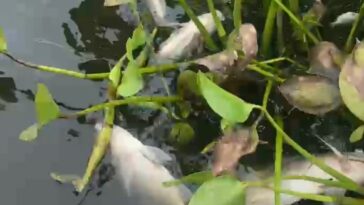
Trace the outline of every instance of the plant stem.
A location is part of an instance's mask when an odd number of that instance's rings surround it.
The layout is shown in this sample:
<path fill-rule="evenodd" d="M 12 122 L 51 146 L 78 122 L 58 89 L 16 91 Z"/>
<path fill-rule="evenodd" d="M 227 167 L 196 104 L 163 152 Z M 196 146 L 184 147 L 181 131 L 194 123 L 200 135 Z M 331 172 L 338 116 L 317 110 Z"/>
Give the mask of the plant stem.
<path fill-rule="evenodd" d="M 179 2 L 182 7 L 185 11 L 186 13 L 189 17 L 195 24 L 199 30 L 203 37 L 203 38 L 207 45 L 209 49 L 210 49 L 213 51 L 217 51 L 218 49 L 217 45 L 215 43 L 206 29 L 193 12 L 191 8 L 188 5 L 185 0 L 179 0 Z"/>
<path fill-rule="evenodd" d="M 352 27 L 349 35 L 345 45 L 345 51 L 349 53 L 353 46 L 354 38 L 354 37 L 356 33 L 362 18 L 363 18 L 364 14 L 364 1 L 363 1 L 360 8 L 359 13 L 359 14 L 355 20 L 355 21 Z"/>
<path fill-rule="evenodd" d="M 272 33 L 274 29 L 274 23 L 276 15 L 277 10 L 277 6 L 275 2 L 272 0 L 270 3 L 270 4 L 268 12 L 266 19 L 264 28 L 262 36 L 262 52 L 263 56 L 268 57 L 271 46 Z"/>
<path fill-rule="evenodd" d="M 99 165 L 104 157 L 106 152 L 107 151 L 111 136 L 112 132 L 112 128 L 115 114 L 114 107 L 108 106 L 110 107 L 105 107 L 105 113 L 104 125 L 98 136 L 94 145 L 93 148 L 92 152 L 87 165 L 86 170 L 81 180 L 77 180 L 73 182 L 74 185 L 77 192 L 82 192 L 87 184 L 89 183 L 96 169 Z"/>
<path fill-rule="evenodd" d="M 226 32 L 220 19 L 217 15 L 216 9 L 215 9 L 214 5 L 213 0 L 207 0 L 208 6 L 211 13 L 213 17 L 217 30 L 218 35 L 222 43 L 224 43 L 226 39 Z"/>
<path fill-rule="evenodd" d="M 279 0 L 273 0 L 282 10 L 286 12 L 287 15 L 291 18 L 292 22 L 293 22 L 298 25 L 298 26 L 316 45 L 319 41 L 303 24 L 283 3 Z"/>
<path fill-rule="evenodd" d="M 246 188 L 251 187 L 260 187 L 270 189 L 276 192 L 277 192 L 298 197 L 298 198 L 323 202 L 340 202 L 340 204 L 345 205 L 363 205 L 364 201 L 363 199 L 357 199 L 349 197 L 336 197 L 323 195 L 317 194 L 312 194 L 294 191 L 290 190 L 282 189 L 278 189 L 267 185 L 263 182 L 244 182 L 242 186 Z"/>
<path fill-rule="evenodd" d="M 95 105 L 82 111 L 67 115 L 65 114 L 61 115 L 60 119 L 61 118 L 66 119 L 78 118 L 76 117 L 87 115 L 87 114 L 101 110 L 107 107 L 114 107 L 124 105 L 132 104 L 136 104 L 144 102 L 148 102 L 165 103 L 180 101 L 183 100 L 178 96 L 167 96 L 169 97 L 161 96 L 141 96 L 137 97 L 129 97 L 125 99 L 121 100 L 114 100 L 104 103 L 96 105 Z"/>
<path fill-rule="evenodd" d="M 307 67 L 290 58 L 286 57 L 279 57 L 277 58 L 270 59 L 263 61 L 254 61 L 256 64 L 261 65 L 266 64 L 270 64 L 277 63 L 282 61 L 286 61 L 294 65 L 295 65 L 301 69 L 306 70 L 307 70 Z"/>
<path fill-rule="evenodd" d="M 48 72 L 50 72 L 58 74 L 65 75 L 77 78 L 86 79 L 92 79 L 90 80 L 99 79 L 104 79 L 108 77 L 109 73 L 88 74 L 87 74 L 64 69 L 58 68 L 50 66 L 38 65 L 21 60 L 8 53 L 3 53 L 3 54 L 15 62 L 24 66 L 27 67 L 43 71 Z"/>
<path fill-rule="evenodd" d="M 13 61 L 26 67 L 38 70 L 67 76 L 82 79 L 94 80 L 98 80 L 107 79 L 109 76 L 109 72 L 105 73 L 87 74 L 70 70 L 50 66 L 38 65 L 28 62 L 19 59 L 8 53 L 2 53 Z M 190 63 L 191 62 L 182 62 L 184 63 L 167 64 L 156 66 L 149 66 L 142 68 L 140 68 L 140 72 L 143 74 L 153 74 L 159 72 L 166 72 L 176 70 L 179 66 Z"/>
<path fill-rule="evenodd" d="M 283 142 L 283 138 L 281 133 L 277 132 L 276 136 L 275 151 L 274 171 L 274 187 L 279 190 L 281 189 L 282 167 L 282 162 Z M 280 205 L 282 204 L 280 194 L 279 192 L 275 190 L 275 205 Z M 277 118 L 278 126 L 280 126 L 283 130 L 283 122 L 281 118 Z"/>
<path fill-rule="evenodd" d="M 319 178 L 307 176 L 283 176 L 282 179 L 285 180 L 301 180 L 310 181 L 322 184 L 326 186 L 341 188 L 350 190 L 350 188 L 350 186 L 345 186 L 347 185 L 343 183 L 338 181 L 327 180 Z M 353 190 L 351 190 L 351 191 L 355 191 Z"/>
<path fill-rule="evenodd" d="M 327 173 L 334 177 L 352 189 L 350 190 L 354 190 L 359 193 L 364 194 L 364 189 L 352 180 L 334 169 L 327 165 L 322 161 L 318 159 L 312 155 L 298 144 L 285 133 L 275 121 L 268 112 L 267 110 L 261 109 L 265 111 L 265 115 L 268 120 L 276 130 L 276 131 L 281 133 L 283 137 L 287 144 L 291 145 L 294 149 L 306 158 L 311 162 Z"/>
<path fill-rule="evenodd" d="M 241 7 L 242 3 L 242 0 L 234 0 L 234 4 L 233 17 L 235 30 L 237 30 L 238 31 L 240 27 L 242 20 L 242 14 L 241 16 L 242 10 L 241 12 L 242 5 Z"/>
<path fill-rule="evenodd" d="M 283 53 L 285 48 L 284 45 L 284 40 L 283 23 L 283 13 L 281 9 L 279 8 L 277 8 L 276 15 L 277 33 L 277 44 L 278 52 L 281 56 Z"/>
<path fill-rule="evenodd" d="M 263 98 L 262 107 L 263 110 L 267 110 L 268 103 L 269 97 L 270 94 L 272 89 L 273 83 L 273 81 L 272 80 L 268 80 L 268 82 L 266 86 Z M 261 111 L 261 113 L 257 119 L 254 124 L 256 125 L 260 123 L 259 122 L 263 119 L 264 115 L 264 111 Z"/>
<path fill-rule="evenodd" d="M 279 83 L 283 83 L 285 80 L 285 79 L 278 77 L 280 76 L 275 76 L 275 75 L 269 72 L 262 69 L 255 65 L 248 65 L 247 67 L 248 69 L 256 72 L 264 76 L 272 79 Z"/>

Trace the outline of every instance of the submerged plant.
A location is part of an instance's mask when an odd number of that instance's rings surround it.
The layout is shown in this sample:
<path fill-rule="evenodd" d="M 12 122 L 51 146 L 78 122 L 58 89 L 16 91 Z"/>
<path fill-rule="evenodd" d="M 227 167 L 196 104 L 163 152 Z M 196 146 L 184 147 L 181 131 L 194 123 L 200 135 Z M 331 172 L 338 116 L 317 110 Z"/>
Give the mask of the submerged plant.
<path fill-rule="evenodd" d="M 62 113 L 45 85 L 39 83 L 35 100 L 36 122 L 19 134 L 22 141 L 34 141 L 37 137 L 38 131 L 56 119 L 72 119 L 103 110 L 105 114 L 104 125 L 96 140 L 83 177 L 75 177 L 74 175 L 50 174 L 55 180 L 74 183 L 76 191 L 82 192 L 90 182 L 98 166 L 104 157 L 108 149 L 115 116 L 115 107 L 125 105 L 143 106 L 162 110 L 178 121 L 172 129 L 170 139 L 180 145 L 187 145 L 196 135 L 193 129 L 186 121 L 193 109 L 193 101 L 199 101 L 221 118 L 221 131 L 225 134 L 216 144 L 214 152 L 216 159 L 213 169 L 213 174 L 206 172 L 195 173 L 173 182 L 165 182 L 171 186 L 181 183 L 193 183 L 201 185 L 190 200 L 189 205 L 209 204 L 214 205 L 242 204 L 250 195 L 249 187 L 258 187 L 264 190 L 274 191 L 275 205 L 283 203 L 280 198 L 282 193 L 296 197 L 325 202 L 335 202 L 342 200 L 347 204 L 362 204 L 363 200 L 346 197 L 324 196 L 319 193 L 302 193 L 281 189 L 281 185 L 285 179 L 282 175 L 283 158 L 282 154 L 284 142 L 291 146 L 310 163 L 335 180 L 302 176 L 296 176 L 299 180 L 319 183 L 329 187 L 333 186 L 364 194 L 364 188 L 351 178 L 324 162 L 325 158 L 317 158 L 294 141 L 284 130 L 284 126 L 279 117 L 273 118 L 267 107 L 272 88 L 278 88 L 289 104 L 305 113 L 315 115 L 323 115 L 345 105 L 359 120 L 364 121 L 364 43 L 358 43 L 347 57 L 331 42 L 321 41 L 317 27 L 326 9 L 321 1 L 315 1 L 311 10 L 301 17 L 297 1 L 291 0 L 287 7 L 285 1 L 277 0 L 265 1 L 265 5 L 270 5 L 266 15 L 266 20 L 262 38 L 262 51 L 258 53 L 258 33 L 254 25 L 244 22 L 242 11 L 245 1 L 234 0 L 233 21 L 234 27 L 227 36 L 228 29 L 223 27 L 221 15 L 215 8 L 213 1 L 207 1 L 220 40 L 225 47 L 221 50 L 210 34 L 214 29 L 206 29 L 185 1 L 179 0 L 180 5 L 195 25 L 189 24 L 189 28 L 198 29 L 197 37 L 203 39 L 211 55 L 200 58 L 186 59 L 168 64 L 148 64 L 148 60 L 153 58 L 153 41 L 157 33 L 157 28 L 150 32 L 140 22 L 126 43 L 126 52 L 108 73 L 86 74 L 50 66 L 36 65 L 16 58 L 8 52 L 4 32 L 0 28 L 0 53 L 25 67 L 87 80 L 99 79 L 108 81 L 108 101 L 75 113 Z M 253 153 L 258 149 L 259 139 L 257 128 L 264 117 L 277 132 L 273 184 L 271 179 L 252 182 L 241 180 L 233 176 L 216 176 L 225 172 L 236 173 L 240 158 Z M 308 65 L 302 65 L 288 57 L 280 57 L 272 59 L 259 59 L 263 57 L 272 56 L 274 52 L 273 39 L 273 30 L 277 29 L 277 39 L 282 43 L 285 38 L 282 28 L 283 18 L 288 18 L 298 40 L 311 47 Z M 264 77 L 266 88 L 261 105 L 249 102 L 226 90 L 221 82 L 239 79 L 249 72 L 256 72 Z M 177 78 L 177 94 L 166 96 L 139 96 L 138 94 L 145 86 L 144 76 L 178 70 L 182 70 Z M 306 73 L 288 77 L 278 68 L 288 64 L 298 70 L 303 67 Z M 131 5 L 135 15 L 139 14 L 134 0 L 120 1 L 105 1 L 105 6 Z M 362 139 L 364 131 L 363 126 L 359 126 L 350 137 L 350 142 L 356 142 Z M 261 113 L 254 121 L 253 125 L 246 125 L 254 110 Z M 196 63 L 205 66 L 207 71 L 186 69 L 186 67 L 197 67 Z M 176 113 L 166 105 L 175 103 L 181 111 Z M 231 129 L 242 124 L 246 127 L 236 132 Z M 278 53 L 284 53 L 283 44 L 277 47 Z M 361 20 L 362 15 L 358 15 L 356 22 Z M 355 23 L 352 33 L 357 29 Z M 346 45 L 350 45 L 351 37 Z"/>

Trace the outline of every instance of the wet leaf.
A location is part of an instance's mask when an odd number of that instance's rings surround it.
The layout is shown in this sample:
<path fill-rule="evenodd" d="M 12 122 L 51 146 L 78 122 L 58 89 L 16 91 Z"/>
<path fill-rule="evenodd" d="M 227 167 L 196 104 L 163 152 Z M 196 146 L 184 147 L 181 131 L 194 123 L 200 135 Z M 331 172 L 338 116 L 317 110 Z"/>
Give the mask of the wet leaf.
<path fill-rule="evenodd" d="M 192 174 L 185 176 L 179 179 L 166 182 L 163 182 L 163 185 L 167 187 L 173 186 L 177 186 L 181 184 L 193 184 L 200 185 L 207 181 L 212 179 L 214 178 L 211 172 L 212 171 L 202 171 L 200 172 L 192 173 Z"/>
<path fill-rule="evenodd" d="M 123 4 L 129 3 L 133 3 L 137 0 L 104 0 L 104 6 L 117 6 Z"/>
<path fill-rule="evenodd" d="M 130 61 L 126 69 L 122 78 L 121 83 L 117 90 L 117 92 L 120 96 L 127 97 L 134 95 L 142 89 L 144 85 L 143 79 L 138 67 L 135 61 Z"/>
<path fill-rule="evenodd" d="M 357 142 L 361 140 L 362 140 L 364 133 L 364 125 L 359 126 L 356 130 L 354 130 L 350 137 L 350 142 L 353 143 Z"/>
<path fill-rule="evenodd" d="M 221 176 L 206 182 L 200 186 L 196 193 L 192 197 L 188 205 L 241 205 L 244 200 L 244 190 L 242 185 L 239 180 L 229 176 Z"/>
<path fill-rule="evenodd" d="M 364 68 L 358 67 L 354 62 L 350 55 L 346 60 L 342 68 L 339 79 L 339 83 L 341 95 L 344 102 L 347 107 L 355 116 L 364 121 Z"/>
<path fill-rule="evenodd" d="M 214 83 L 210 80 L 201 72 L 199 72 L 197 78 L 199 88 L 201 92 L 208 104 L 214 112 L 218 114 L 223 118 L 231 122 L 245 122 L 248 118 L 253 108 L 257 107 L 256 105 L 252 104 L 246 102 L 234 95 L 226 91 Z"/>
<path fill-rule="evenodd" d="M 0 53 L 7 51 L 7 44 L 4 32 L 2 28 L 0 26 Z"/>
<path fill-rule="evenodd" d="M 143 27 L 140 23 L 137 28 L 134 31 L 132 37 L 127 40 L 126 47 L 126 49 L 127 59 L 128 57 L 129 61 L 133 61 L 134 60 L 133 51 L 138 48 L 138 47 L 143 45 L 146 43 L 147 37 Z"/>
<path fill-rule="evenodd" d="M 35 123 L 24 130 L 22 131 L 19 137 L 19 139 L 23 141 L 27 141 L 27 142 L 35 140 L 38 136 L 38 125 Z"/>
<path fill-rule="evenodd" d="M 341 51 L 337 48 L 335 44 L 331 43 L 332 42 L 323 41 L 318 44 L 311 49 L 309 55 L 310 64 L 310 68 L 309 72 L 313 74 L 324 76 L 336 81 L 338 78 L 340 73 L 340 69 L 343 59 Z"/>
<path fill-rule="evenodd" d="M 56 173 L 52 172 L 50 175 L 52 179 L 58 182 L 63 183 L 71 183 L 75 181 L 80 180 L 80 177 L 76 175 L 63 175 Z"/>
<path fill-rule="evenodd" d="M 255 152 L 257 146 L 259 142 L 259 137 L 255 126 L 247 128 L 244 128 L 231 132 L 226 133 L 217 143 L 214 149 L 212 167 L 213 175 L 216 176 L 223 174 L 224 172 L 228 172 L 229 174 L 236 175 L 236 169 L 238 165 L 240 159 L 244 156 Z"/>
<path fill-rule="evenodd" d="M 179 95 L 184 96 L 182 97 L 187 97 L 192 94 L 197 96 L 201 95 L 197 84 L 197 74 L 194 72 L 190 70 L 185 70 L 178 76 L 177 83 L 177 88 Z"/>
<path fill-rule="evenodd" d="M 329 79 L 321 76 L 295 76 L 290 79 L 285 81 L 279 88 L 280 91 L 289 103 L 296 108 L 304 112 L 311 114 L 317 115 L 321 115 L 333 110 L 339 107 L 342 101 L 341 100 L 339 89 L 337 85 Z"/>
<path fill-rule="evenodd" d="M 53 99 L 53 98 L 48 89 L 44 84 L 39 83 L 37 87 L 38 87 L 37 92 L 35 98 L 36 113 L 37 115 L 38 126 L 41 127 L 53 120 L 58 118 L 59 114 L 60 114 L 60 110 L 58 106 Z"/>
<path fill-rule="evenodd" d="M 178 145 L 181 146 L 183 146 L 191 142 L 193 139 L 195 135 L 194 129 L 187 123 L 185 123 L 181 122 L 183 123 L 178 123 L 174 124 L 170 133 L 170 139 Z"/>
<path fill-rule="evenodd" d="M 109 76 L 109 80 L 112 82 L 114 87 L 117 88 L 120 82 L 121 74 L 121 68 L 125 58 L 123 57 L 125 56 L 121 57 L 119 61 L 114 66 L 110 72 Z"/>

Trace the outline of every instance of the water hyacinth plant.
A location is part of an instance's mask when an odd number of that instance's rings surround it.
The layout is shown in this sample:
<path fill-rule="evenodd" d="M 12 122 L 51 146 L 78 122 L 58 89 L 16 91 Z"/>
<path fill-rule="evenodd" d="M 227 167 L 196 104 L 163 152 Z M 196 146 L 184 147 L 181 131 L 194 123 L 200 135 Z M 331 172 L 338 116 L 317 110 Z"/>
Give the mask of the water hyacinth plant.
<path fill-rule="evenodd" d="M 206 0 L 218 35 L 214 38 L 185 0 L 177 1 L 198 30 L 207 55 L 196 58 L 180 59 L 168 64 L 150 64 L 154 55 L 154 40 L 158 32 L 157 28 L 150 30 L 140 20 L 125 46 L 126 52 L 108 73 L 86 74 L 52 66 L 38 65 L 24 61 L 12 55 L 8 48 L 4 32 L 0 27 L 0 53 L 24 67 L 86 80 L 104 80 L 108 82 L 108 98 L 106 102 L 75 113 L 63 113 L 55 102 L 50 91 L 44 84 L 38 84 L 35 99 L 36 121 L 19 134 L 22 141 L 34 141 L 43 127 L 55 120 L 62 119 L 73 119 L 100 111 L 104 111 L 104 125 L 96 140 L 83 176 L 68 175 L 51 173 L 52 178 L 58 181 L 73 183 L 77 192 L 83 192 L 92 179 L 95 172 L 107 152 L 114 122 L 116 107 L 129 105 L 142 106 L 163 111 L 174 120 L 178 121 L 171 130 L 171 138 L 187 145 L 195 137 L 194 130 L 187 120 L 193 111 L 196 100 L 203 105 L 205 110 L 213 112 L 221 118 L 221 131 L 226 137 L 219 140 L 225 142 L 234 142 L 235 155 L 218 158 L 222 162 L 212 168 L 213 172 L 202 170 L 173 181 L 166 182 L 164 186 L 173 186 L 183 183 L 197 184 L 199 187 L 190 200 L 189 205 L 228 205 L 248 203 L 249 187 L 259 187 L 274 191 L 274 205 L 285 204 L 281 199 L 282 194 L 323 202 L 340 202 L 344 204 L 364 204 L 364 199 L 298 192 L 281 188 L 282 181 L 299 180 L 319 183 L 327 187 L 334 187 L 352 191 L 364 195 L 364 187 L 309 152 L 289 136 L 285 131 L 283 122 L 279 113 L 268 112 L 268 103 L 272 90 L 277 89 L 291 106 L 307 114 L 321 116 L 345 106 L 358 120 L 359 125 L 347 139 L 354 143 L 362 140 L 364 133 L 364 42 L 354 42 L 363 14 L 364 2 L 361 7 L 345 44 L 345 48 L 339 48 L 333 43 L 325 41 L 320 34 L 320 21 L 327 10 L 322 1 L 315 0 L 308 11 L 301 12 L 298 0 L 265 0 L 265 24 L 261 34 L 253 23 L 245 22 L 243 13 L 247 2 L 240 0 L 231 1 L 232 16 L 224 18 L 232 18 L 233 28 L 224 27 L 215 3 L 211 0 Z M 254 154 L 261 142 L 257 128 L 264 118 L 276 132 L 275 156 L 273 177 L 265 180 L 245 181 L 234 176 L 236 166 L 244 156 Z M 332 180 L 305 176 L 283 176 L 283 143 L 290 146 L 306 159 L 336 180 Z M 260 104 L 244 100 L 226 86 L 232 82 L 242 81 L 247 73 L 257 74 L 265 83 L 265 92 Z M 138 95 L 146 86 L 145 76 L 177 71 L 177 91 L 167 96 L 144 96 Z M 290 48 L 284 46 L 286 37 L 296 42 L 300 51 L 306 52 L 308 60 L 302 63 L 289 53 Z M 105 6 L 129 5 L 137 19 L 140 19 L 136 0 L 105 0 Z M 245 126 L 243 134 L 234 135 L 236 126 Z M 226 149 L 218 142 L 216 148 L 212 145 L 208 149 Z M 282 66 L 293 68 L 288 73 L 283 71 Z M 293 36 L 286 36 L 286 29 L 292 30 Z M 233 171 L 229 174 L 220 174 L 225 171 Z M 250 125 L 249 118 L 255 118 Z M 226 6 L 226 1 L 222 1 L 221 5 Z M 253 115 L 256 110 L 260 115 Z"/>

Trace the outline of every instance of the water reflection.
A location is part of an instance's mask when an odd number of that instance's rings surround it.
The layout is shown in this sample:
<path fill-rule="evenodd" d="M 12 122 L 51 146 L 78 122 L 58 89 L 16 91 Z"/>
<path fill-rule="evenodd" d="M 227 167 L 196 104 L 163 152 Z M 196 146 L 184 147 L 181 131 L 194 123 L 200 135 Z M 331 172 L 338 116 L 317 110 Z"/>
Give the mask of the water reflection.
<path fill-rule="evenodd" d="M 16 85 L 14 79 L 10 77 L 1 77 L 0 80 L 0 99 L 1 99 L 9 103 L 14 103 L 18 102 L 18 100 L 15 93 L 16 89 Z"/>
<path fill-rule="evenodd" d="M 77 25 L 77 31 L 72 31 L 68 23 L 62 23 L 63 31 L 68 44 L 75 49 L 75 53 L 90 53 L 94 54 L 96 58 L 104 58 L 117 60 L 125 52 L 125 48 L 124 44 L 132 32 L 133 28 L 123 21 L 121 17 L 117 13 L 117 7 L 103 7 L 104 0 L 83 0 L 78 7 L 72 8 L 69 12 L 71 20 Z"/>

